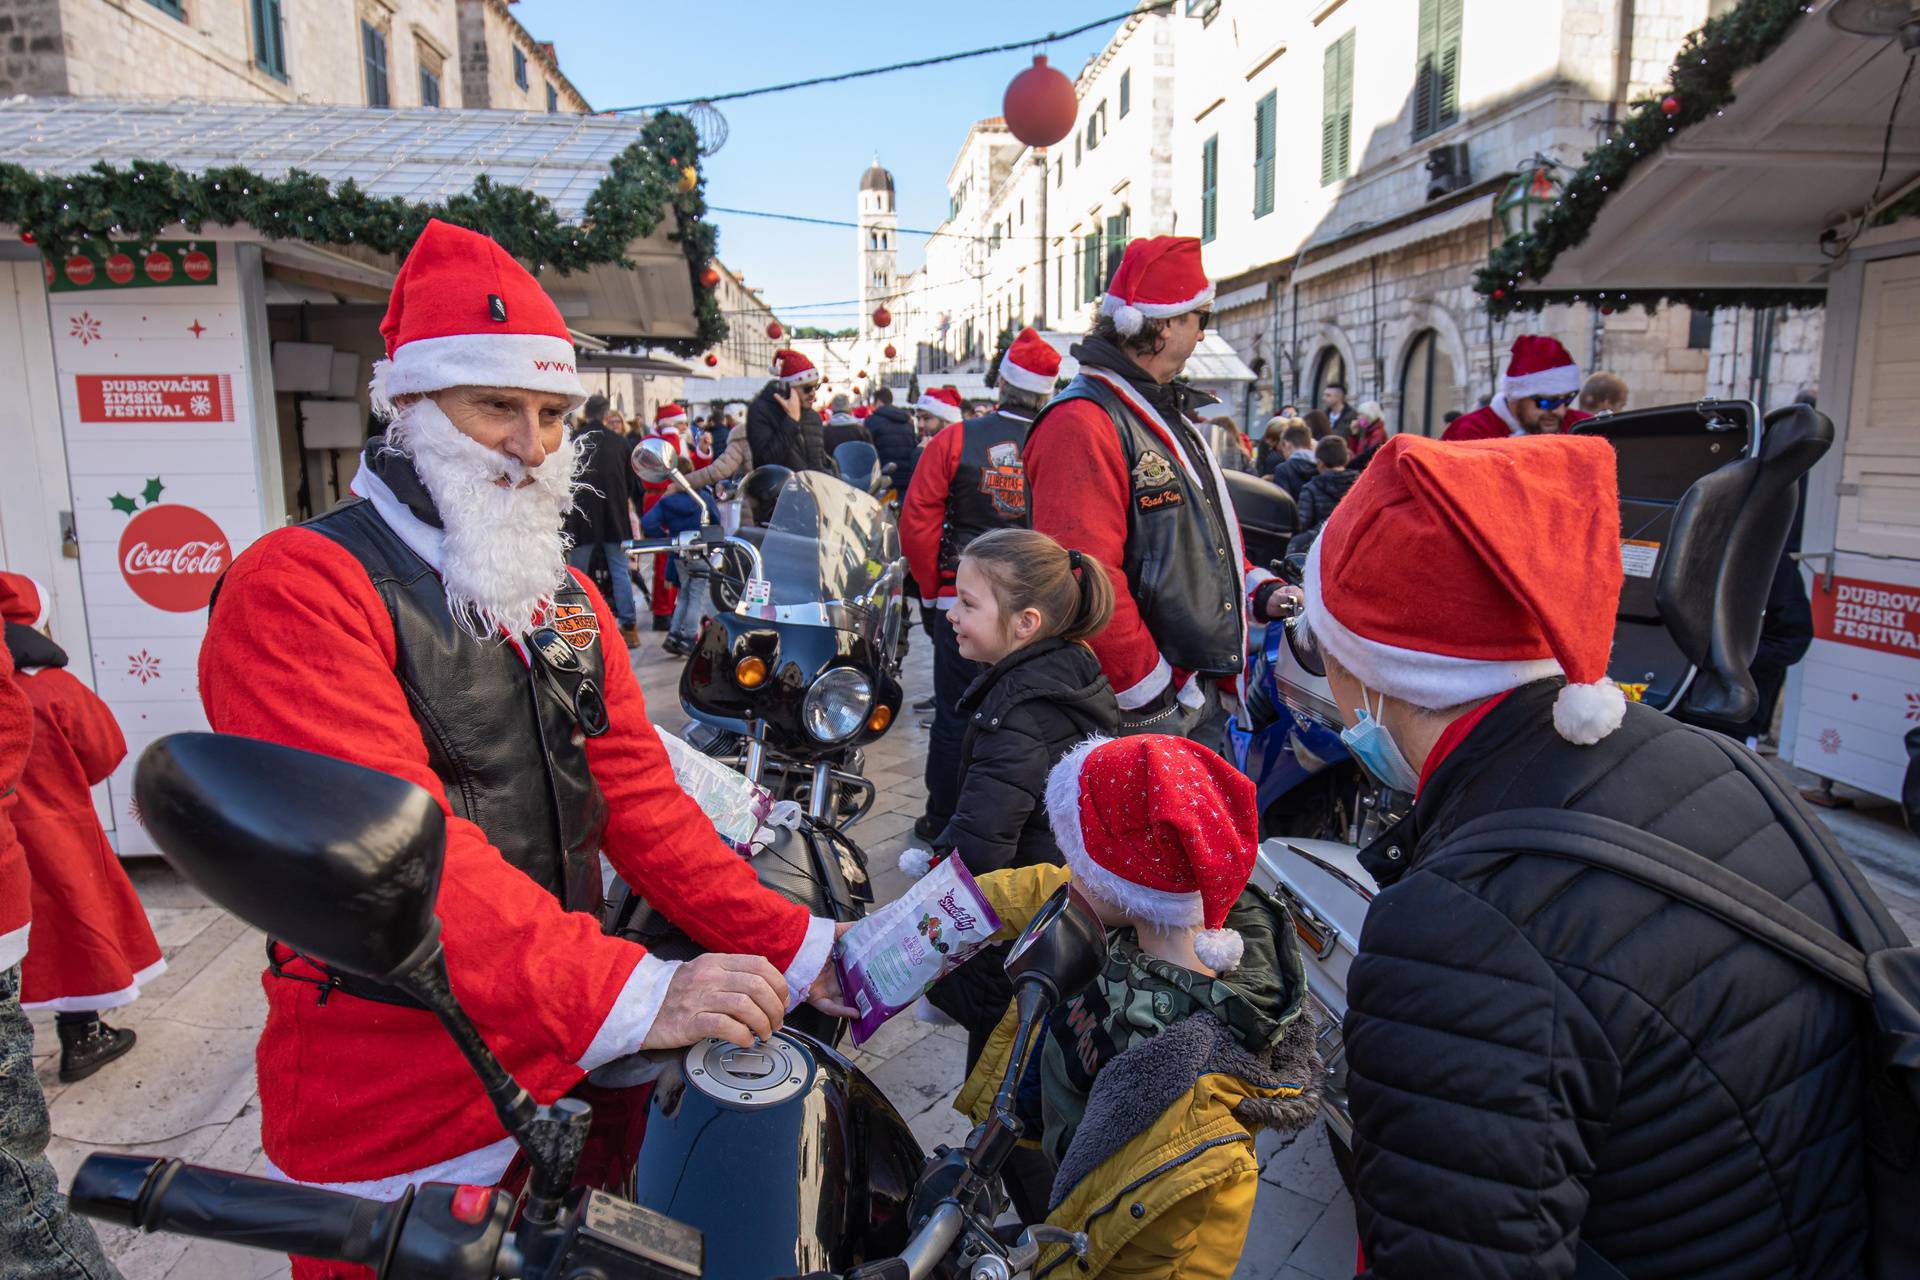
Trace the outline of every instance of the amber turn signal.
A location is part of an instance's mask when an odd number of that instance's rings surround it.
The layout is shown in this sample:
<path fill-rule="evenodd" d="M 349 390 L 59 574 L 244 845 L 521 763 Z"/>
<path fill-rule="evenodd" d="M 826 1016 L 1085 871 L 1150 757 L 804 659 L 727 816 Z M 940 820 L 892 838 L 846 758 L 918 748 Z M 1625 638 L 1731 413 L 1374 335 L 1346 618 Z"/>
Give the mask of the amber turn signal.
<path fill-rule="evenodd" d="M 869 717 L 866 728 L 871 732 L 876 733 L 883 732 L 890 724 L 894 714 L 890 707 L 882 705 L 875 708 Z"/>
<path fill-rule="evenodd" d="M 764 660 L 756 656 L 749 656 L 736 663 L 734 670 L 734 681 L 744 689 L 756 689 L 766 681 L 767 669 Z"/>

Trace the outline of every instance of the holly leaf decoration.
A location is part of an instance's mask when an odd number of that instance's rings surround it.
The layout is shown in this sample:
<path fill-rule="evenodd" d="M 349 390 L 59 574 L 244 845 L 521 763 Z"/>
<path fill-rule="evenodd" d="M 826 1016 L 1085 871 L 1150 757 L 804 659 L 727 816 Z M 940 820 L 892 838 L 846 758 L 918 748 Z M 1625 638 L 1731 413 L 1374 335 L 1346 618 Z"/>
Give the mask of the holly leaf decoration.
<path fill-rule="evenodd" d="M 137 502 L 133 499 L 121 493 L 117 493 L 110 498 L 110 505 L 117 511 L 127 514 L 133 514 L 137 508 Z"/>
<path fill-rule="evenodd" d="M 143 500 L 150 505 L 157 502 L 165 487 L 159 477 L 153 477 L 147 482 L 142 493 Z"/>

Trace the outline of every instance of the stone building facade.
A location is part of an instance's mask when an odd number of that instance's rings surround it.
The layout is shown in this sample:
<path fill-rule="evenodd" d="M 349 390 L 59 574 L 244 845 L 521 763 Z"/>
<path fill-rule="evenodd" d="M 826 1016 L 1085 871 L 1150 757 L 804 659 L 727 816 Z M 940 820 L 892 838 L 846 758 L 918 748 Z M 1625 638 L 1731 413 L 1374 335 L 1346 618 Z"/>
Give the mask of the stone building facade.
<path fill-rule="evenodd" d="M 506 0 L 457 0 L 459 65 L 465 104 L 472 107 L 587 114 L 592 108 L 562 72 L 552 44 L 536 41 L 513 15 Z"/>

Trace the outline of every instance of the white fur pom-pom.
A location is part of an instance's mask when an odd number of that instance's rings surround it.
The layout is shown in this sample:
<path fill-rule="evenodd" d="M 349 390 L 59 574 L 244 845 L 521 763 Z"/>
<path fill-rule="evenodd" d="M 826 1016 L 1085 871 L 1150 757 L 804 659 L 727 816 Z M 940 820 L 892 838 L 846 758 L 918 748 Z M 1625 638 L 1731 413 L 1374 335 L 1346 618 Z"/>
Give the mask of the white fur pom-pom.
<path fill-rule="evenodd" d="M 1609 735 L 1622 724 L 1626 700 L 1624 693 L 1611 679 L 1589 684 L 1569 684 L 1561 689 L 1554 702 L 1553 717 L 1556 730 L 1564 739 L 1579 745 L 1593 745 Z"/>
<path fill-rule="evenodd" d="M 1145 316 L 1140 310 L 1129 304 L 1122 303 L 1113 309 L 1113 317 L 1116 330 L 1124 336 L 1132 336 L 1138 333 L 1144 324 Z"/>
<path fill-rule="evenodd" d="M 899 855 L 898 864 L 901 871 L 916 879 L 923 877 L 931 870 L 933 863 L 932 854 L 927 850 L 910 846 Z"/>
<path fill-rule="evenodd" d="M 1237 967 L 1242 959 L 1244 944 L 1242 936 L 1238 931 L 1230 929 L 1206 929 L 1198 932 L 1194 938 L 1194 951 L 1197 958 L 1205 965 L 1218 973 L 1225 973 Z"/>

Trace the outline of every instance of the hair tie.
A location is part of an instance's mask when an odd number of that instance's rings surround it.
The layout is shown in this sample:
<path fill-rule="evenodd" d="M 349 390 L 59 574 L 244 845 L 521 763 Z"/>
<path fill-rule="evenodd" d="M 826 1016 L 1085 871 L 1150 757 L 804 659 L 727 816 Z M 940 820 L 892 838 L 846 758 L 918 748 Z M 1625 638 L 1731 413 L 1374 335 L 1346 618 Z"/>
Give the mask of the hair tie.
<path fill-rule="evenodd" d="M 1083 565 L 1081 552 L 1076 549 L 1068 549 L 1068 555 L 1070 567 L 1070 571 L 1077 573 L 1081 571 Z"/>

